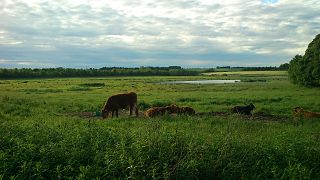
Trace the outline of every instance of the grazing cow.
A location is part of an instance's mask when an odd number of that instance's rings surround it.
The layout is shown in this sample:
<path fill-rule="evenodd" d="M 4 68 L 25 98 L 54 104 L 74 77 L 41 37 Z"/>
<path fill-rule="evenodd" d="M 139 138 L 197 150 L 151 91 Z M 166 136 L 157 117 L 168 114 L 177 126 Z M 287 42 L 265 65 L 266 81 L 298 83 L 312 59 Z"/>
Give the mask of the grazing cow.
<path fill-rule="evenodd" d="M 195 113 L 196 113 L 194 109 L 190 107 L 184 106 L 185 107 L 180 107 L 178 113 L 180 114 L 195 115 Z"/>
<path fill-rule="evenodd" d="M 307 111 L 300 107 L 295 107 L 293 111 L 294 111 L 294 116 L 298 117 L 311 118 L 316 118 L 316 117 L 320 118 L 320 114 L 319 112 L 315 112 Z"/>
<path fill-rule="evenodd" d="M 246 106 L 236 106 L 231 109 L 232 113 L 236 113 L 248 115 L 251 115 L 251 111 L 256 108 L 255 107 L 252 103 Z"/>
<path fill-rule="evenodd" d="M 129 92 L 131 93 L 127 93 L 114 95 L 108 98 L 108 99 L 104 105 L 102 111 L 102 116 L 103 118 L 107 118 L 110 111 L 112 112 L 112 118 L 114 115 L 114 113 L 116 113 L 116 117 L 118 117 L 118 110 L 120 109 L 124 109 L 128 107 L 129 107 L 130 115 L 132 115 L 132 111 L 134 110 L 135 111 L 135 115 L 138 116 L 137 99 L 137 94 L 133 92 Z"/>

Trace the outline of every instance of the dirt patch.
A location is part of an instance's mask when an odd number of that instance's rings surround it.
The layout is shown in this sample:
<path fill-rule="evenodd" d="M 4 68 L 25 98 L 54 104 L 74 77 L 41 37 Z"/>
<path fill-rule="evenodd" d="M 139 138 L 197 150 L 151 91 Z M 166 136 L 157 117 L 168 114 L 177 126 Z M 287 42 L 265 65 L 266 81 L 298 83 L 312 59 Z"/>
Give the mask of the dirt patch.
<path fill-rule="evenodd" d="M 284 121 L 288 120 L 288 116 L 280 115 L 274 115 L 262 112 L 257 113 L 253 114 L 252 119 L 254 120 L 258 120 L 273 121 Z"/>
<path fill-rule="evenodd" d="M 269 121 L 285 121 L 289 118 L 287 116 L 275 115 L 270 114 L 262 112 L 260 112 L 252 115 L 248 115 L 236 114 L 239 116 L 243 119 L 248 120 L 252 120 Z M 195 115 L 200 116 L 210 116 L 227 117 L 232 115 L 234 115 L 228 112 L 200 112 Z"/>
<path fill-rule="evenodd" d="M 64 114 L 67 116 L 74 116 L 84 118 L 101 118 L 101 116 L 96 116 L 95 112 L 69 112 Z"/>
<path fill-rule="evenodd" d="M 65 113 L 65 115 L 70 116 L 74 116 L 84 118 L 89 118 L 102 119 L 101 113 L 99 112 L 67 112 L 69 113 Z M 119 117 L 128 117 L 130 116 L 129 111 L 121 110 L 120 109 L 118 113 Z M 139 111 L 138 116 L 140 117 L 144 117 L 144 111 Z M 110 111 L 108 119 L 109 118 L 111 118 L 111 113 Z M 135 115 L 132 115 L 132 117 L 135 117 Z"/>
<path fill-rule="evenodd" d="M 262 112 L 261 112 L 251 115 L 247 115 L 235 114 L 238 116 L 242 119 L 247 120 L 267 121 L 284 121 L 288 120 L 288 117 L 286 116 L 274 115 Z M 69 113 L 65 113 L 65 115 L 70 116 L 74 116 L 86 119 L 102 119 L 101 113 L 99 112 L 67 112 Z M 234 115 L 236 115 L 228 112 L 199 112 L 194 115 L 195 116 L 204 116 L 223 117 L 228 117 Z M 119 110 L 119 117 L 130 117 L 130 115 L 129 116 L 129 111 L 125 110 Z M 145 111 L 139 111 L 138 117 L 145 117 L 144 112 Z M 111 118 L 111 113 L 109 113 L 109 117 L 107 118 Z M 176 116 L 176 113 L 171 115 Z M 135 117 L 134 115 L 131 117 Z"/>
<path fill-rule="evenodd" d="M 195 116 L 229 116 L 230 114 L 231 113 L 223 112 L 199 112 L 195 114 L 197 115 Z"/>

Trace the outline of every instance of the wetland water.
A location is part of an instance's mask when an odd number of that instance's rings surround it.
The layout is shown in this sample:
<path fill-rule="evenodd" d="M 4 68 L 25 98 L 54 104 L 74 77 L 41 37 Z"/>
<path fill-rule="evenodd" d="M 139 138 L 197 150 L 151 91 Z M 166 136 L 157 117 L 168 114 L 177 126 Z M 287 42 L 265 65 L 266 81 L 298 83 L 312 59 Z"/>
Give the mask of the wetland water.
<path fill-rule="evenodd" d="M 159 84 L 221 84 L 238 83 L 242 81 L 240 80 L 197 80 L 193 81 L 168 81 L 156 83 Z"/>

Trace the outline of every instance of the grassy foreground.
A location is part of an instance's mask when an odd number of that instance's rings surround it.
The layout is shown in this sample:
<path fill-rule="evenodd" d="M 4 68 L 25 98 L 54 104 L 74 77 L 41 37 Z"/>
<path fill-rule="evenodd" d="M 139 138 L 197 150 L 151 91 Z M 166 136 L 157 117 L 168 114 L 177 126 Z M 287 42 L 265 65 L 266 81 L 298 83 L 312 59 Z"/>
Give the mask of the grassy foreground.
<path fill-rule="evenodd" d="M 307 89 L 290 84 L 285 73 L 268 73 L 264 74 L 252 73 L 228 74 L 224 73 L 205 76 L 181 77 L 142 77 L 96 78 L 43 79 L 25 80 L 0 80 L 0 179 L 111 179 L 115 178 L 150 179 L 210 179 L 214 178 L 225 179 L 320 179 L 320 119 L 293 121 L 292 107 L 301 106 L 309 110 L 320 111 L 320 89 Z M 138 95 L 140 112 L 153 105 L 167 105 L 171 103 L 191 106 L 201 115 L 191 116 L 166 116 L 150 119 L 141 116 L 136 118 L 123 113 L 120 118 L 102 120 L 94 116 L 95 112 L 99 111 L 107 97 L 113 94 L 134 90 Z M 232 84 L 210 85 L 165 85 L 151 83 L 172 80 L 196 80 L 199 79 L 241 79 L 242 83 Z M 254 112 L 254 117 L 249 117 L 227 114 L 232 106 L 253 102 L 257 108 Z"/>

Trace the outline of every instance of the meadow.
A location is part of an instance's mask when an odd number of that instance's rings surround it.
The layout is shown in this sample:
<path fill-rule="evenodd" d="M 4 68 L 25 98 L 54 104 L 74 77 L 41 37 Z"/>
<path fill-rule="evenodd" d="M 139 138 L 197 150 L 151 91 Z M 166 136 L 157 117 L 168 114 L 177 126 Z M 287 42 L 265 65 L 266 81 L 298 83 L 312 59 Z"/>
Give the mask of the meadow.
<path fill-rule="evenodd" d="M 153 76 L 129 77 L 71 78 L 0 80 L 0 179 L 214 179 L 320 179 L 320 119 L 294 119 L 292 113 L 293 107 L 300 106 L 311 111 L 320 111 L 320 89 L 300 87 L 290 83 L 286 72 L 269 71 L 267 72 L 222 72 L 205 74 L 198 76 Z M 110 118 L 102 120 L 99 116 L 99 112 L 107 98 L 114 94 L 132 91 L 137 93 L 140 117 L 129 117 L 126 110 L 122 111 L 119 118 Z M 143 112 L 151 106 L 163 106 L 173 104 L 193 107 L 197 113 L 193 116 L 169 114 L 151 119 L 143 116 Z M 229 84 L 156 84 L 160 82 L 179 80 L 200 80 L 202 79 L 240 79 L 241 83 Z M 251 117 L 229 113 L 232 106 L 253 103 L 256 107 Z"/>

